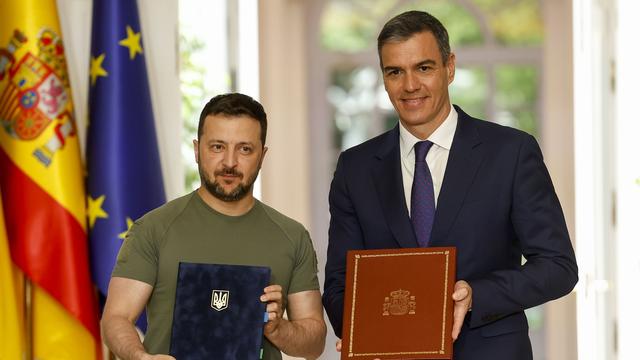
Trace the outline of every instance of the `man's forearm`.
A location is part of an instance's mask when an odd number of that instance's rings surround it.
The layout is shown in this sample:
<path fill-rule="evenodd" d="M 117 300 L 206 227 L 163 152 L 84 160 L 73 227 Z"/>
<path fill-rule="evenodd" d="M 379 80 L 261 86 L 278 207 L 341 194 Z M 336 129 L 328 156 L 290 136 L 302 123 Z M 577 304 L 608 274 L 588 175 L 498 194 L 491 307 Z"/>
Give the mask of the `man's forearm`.
<path fill-rule="evenodd" d="M 326 327 L 323 321 L 309 318 L 310 319 L 302 319 L 291 321 L 284 319 L 275 332 L 267 336 L 268 340 L 284 353 L 290 356 L 301 357 L 308 359 L 316 359 L 321 355 L 324 349 L 326 333 Z"/>
<path fill-rule="evenodd" d="M 133 325 L 125 318 L 112 317 L 112 318 L 102 320 L 102 326 L 104 333 L 106 343 L 110 350 L 119 358 L 125 360 L 142 360 L 147 354 L 141 342 L 138 334 Z"/>

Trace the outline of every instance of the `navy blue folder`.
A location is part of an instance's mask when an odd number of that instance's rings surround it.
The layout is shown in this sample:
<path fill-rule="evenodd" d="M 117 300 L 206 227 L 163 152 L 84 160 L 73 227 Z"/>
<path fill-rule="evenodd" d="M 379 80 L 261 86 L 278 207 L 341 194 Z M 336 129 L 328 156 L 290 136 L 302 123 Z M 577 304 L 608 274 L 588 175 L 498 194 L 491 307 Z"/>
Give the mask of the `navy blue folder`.
<path fill-rule="evenodd" d="M 236 265 L 202 264 L 181 262 L 179 266 L 170 349 L 170 354 L 180 360 L 217 359 L 242 359 L 253 360 L 260 359 L 266 305 L 259 300 L 269 282 L 270 272 L 269 267 Z"/>

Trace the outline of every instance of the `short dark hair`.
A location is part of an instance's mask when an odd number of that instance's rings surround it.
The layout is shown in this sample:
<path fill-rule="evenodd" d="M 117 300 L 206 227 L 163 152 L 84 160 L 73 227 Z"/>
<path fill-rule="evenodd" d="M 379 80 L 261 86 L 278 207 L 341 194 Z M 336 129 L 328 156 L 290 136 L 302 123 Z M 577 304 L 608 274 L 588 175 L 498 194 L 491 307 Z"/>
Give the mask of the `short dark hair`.
<path fill-rule="evenodd" d="M 204 122 L 207 116 L 212 115 L 217 115 L 221 114 L 231 116 L 240 116 L 245 115 L 254 119 L 260 123 L 262 145 L 264 146 L 266 142 L 267 128 L 267 117 L 262 105 L 251 97 L 240 93 L 227 93 L 213 97 L 204 107 L 200 115 L 198 127 L 198 141 L 200 140 L 203 130 Z"/>
<path fill-rule="evenodd" d="M 447 63 L 451 52 L 448 33 L 446 29 L 440 21 L 429 13 L 422 11 L 413 10 L 399 14 L 388 21 L 383 27 L 378 37 L 378 54 L 381 68 L 383 67 L 381 55 L 382 46 L 390 42 L 394 42 L 403 41 L 418 33 L 425 32 L 432 32 L 437 41 L 444 65 Z"/>

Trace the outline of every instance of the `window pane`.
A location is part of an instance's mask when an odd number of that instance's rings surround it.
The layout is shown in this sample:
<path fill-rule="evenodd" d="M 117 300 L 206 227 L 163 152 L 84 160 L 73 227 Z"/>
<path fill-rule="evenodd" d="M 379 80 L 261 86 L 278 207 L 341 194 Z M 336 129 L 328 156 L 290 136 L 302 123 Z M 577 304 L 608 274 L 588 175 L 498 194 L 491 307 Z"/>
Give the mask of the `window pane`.
<path fill-rule="evenodd" d="M 325 8 L 321 21 L 321 43 L 324 48 L 331 51 L 339 51 L 352 53 L 375 48 L 378 29 L 377 15 L 380 16 L 379 11 L 384 12 L 386 8 L 390 7 L 396 0 L 371 1 L 370 7 L 362 5 L 360 1 L 335 0 L 328 3 Z"/>
<path fill-rule="evenodd" d="M 458 67 L 456 70 L 455 78 L 449 88 L 452 103 L 460 106 L 465 112 L 474 117 L 487 119 L 487 107 L 489 92 L 488 90 L 487 73 L 485 69 L 480 67 Z"/>
<path fill-rule="evenodd" d="M 450 0 L 416 0 L 414 1 L 409 1 L 408 4 L 395 11 L 393 15 L 409 10 L 420 10 L 428 12 L 440 20 L 447 29 L 452 47 L 467 45 L 478 45 L 483 43 L 483 37 L 478 22 L 468 11 L 458 4 Z"/>
<path fill-rule="evenodd" d="M 539 0 L 472 0 L 484 13 L 498 43 L 511 46 L 524 46 L 541 45 L 543 38 L 543 25 L 540 10 Z"/>
<path fill-rule="evenodd" d="M 538 96 L 538 71 L 534 66 L 518 65 L 501 65 L 496 67 L 496 78 L 497 92 L 495 102 L 497 111 L 496 120 L 499 123 L 518 128 L 533 135 L 537 135 L 537 111 L 536 107 Z"/>
<path fill-rule="evenodd" d="M 530 341 L 531 341 L 533 351 L 535 359 L 544 359 L 546 352 L 546 346 L 544 326 L 544 319 L 545 311 L 544 304 L 536 307 L 530 308 L 525 311 L 528 320 Z"/>
<path fill-rule="evenodd" d="M 448 30 L 452 46 L 469 45 L 477 45 L 482 44 L 483 40 L 478 21 L 464 8 L 451 0 L 418 0 L 410 1 L 394 10 L 395 6 L 401 2 L 397 0 L 334 0 L 327 3 L 321 22 L 321 42 L 324 48 L 331 51 L 354 52 L 375 48 L 377 35 L 382 24 L 390 18 L 395 15 L 408 10 L 421 10 L 428 11 L 441 20 Z"/>
<path fill-rule="evenodd" d="M 362 67 L 333 69 L 332 78 L 332 84 L 327 91 L 327 98 L 333 106 L 334 114 L 333 118 L 334 140 L 334 149 L 343 150 L 358 144 L 366 140 L 380 132 L 381 125 L 378 120 L 376 115 L 379 111 L 379 96 L 378 92 L 379 74 L 378 68 Z"/>
<path fill-rule="evenodd" d="M 227 34 L 225 17 L 227 13 L 226 2 L 213 2 L 205 0 L 180 0 L 179 5 L 180 22 L 179 26 L 180 38 L 180 74 L 183 126 L 181 151 L 185 173 L 185 191 L 189 192 L 198 187 L 200 182 L 197 165 L 193 160 L 193 146 L 192 142 L 197 136 L 198 115 L 201 108 L 211 94 L 229 91 L 229 76 L 226 52 L 227 48 Z"/>

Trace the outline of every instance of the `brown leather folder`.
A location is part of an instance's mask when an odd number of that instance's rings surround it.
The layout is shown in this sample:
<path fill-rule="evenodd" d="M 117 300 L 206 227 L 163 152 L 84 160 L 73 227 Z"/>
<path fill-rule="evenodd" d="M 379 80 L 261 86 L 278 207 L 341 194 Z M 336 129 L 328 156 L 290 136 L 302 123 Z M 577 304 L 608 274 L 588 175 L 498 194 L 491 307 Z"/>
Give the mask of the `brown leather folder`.
<path fill-rule="evenodd" d="M 341 359 L 452 359 L 452 339 L 453 301 L 451 297 L 455 280 L 456 266 L 456 249 L 452 247 L 371 250 L 356 250 L 348 252 L 344 308 L 343 329 Z"/>

